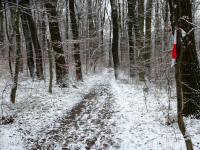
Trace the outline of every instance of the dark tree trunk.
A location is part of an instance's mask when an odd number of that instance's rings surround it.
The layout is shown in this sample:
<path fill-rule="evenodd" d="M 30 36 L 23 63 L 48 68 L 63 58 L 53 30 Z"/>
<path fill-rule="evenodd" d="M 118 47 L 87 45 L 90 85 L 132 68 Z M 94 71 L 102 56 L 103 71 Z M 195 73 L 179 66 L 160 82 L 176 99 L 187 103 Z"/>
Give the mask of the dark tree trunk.
<path fill-rule="evenodd" d="M 66 22 L 65 26 L 66 32 L 66 40 L 70 39 L 69 38 L 69 8 L 68 3 L 69 5 L 68 0 L 66 0 Z"/>
<path fill-rule="evenodd" d="M 136 58 L 137 60 L 140 64 L 141 64 L 139 68 L 139 77 L 140 81 L 144 81 L 145 79 L 144 64 L 144 60 L 143 56 L 144 50 L 143 46 L 144 44 L 143 36 L 145 35 L 143 35 L 144 31 L 143 33 L 144 21 L 144 10 L 143 6 L 144 8 L 144 4 L 143 2 L 145 1 L 142 1 L 142 3 L 138 1 L 138 7 L 141 7 L 137 9 L 139 10 L 137 12 L 136 8 L 137 0 L 132 0 L 133 10 L 132 8 L 133 13 L 132 11 L 133 18 L 133 22 L 135 37 L 135 48 L 136 46 L 135 52 L 136 52 L 140 55 Z M 142 14 L 137 14 L 140 12 Z M 142 11 L 140 10 L 138 9 L 142 9 Z"/>
<path fill-rule="evenodd" d="M 79 35 L 78 26 L 75 13 L 74 6 L 75 5 L 74 0 L 69 0 L 69 8 L 70 12 L 71 26 L 73 36 L 73 40 L 77 40 L 79 39 Z M 74 45 L 74 57 L 75 61 L 76 73 L 76 79 L 78 80 L 82 80 L 82 70 L 81 65 L 80 50 L 80 44 L 77 42 L 75 42 Z"/>
<path fill-rule="evenodd" d="M 145 52 L 144 43 L 144 0 L 138 0 L 138 13 L 135 13 L 135 16 L 139 16 L 135 18 L 138 18 L 138 26 L 136 20 L 135 23 L 137 27 L 136 29 L 140 30 L 139 31 L 135 33 L 139 35 L 137 36 L 136 37 L 136 44 L 137 50 L 139 53 L 139 58 L 138 60 L 141 65 L 139 69 L 139 77 L 140 81 L 145 81 L 145 67 L 146 61 L 144 57 Z"/>
<path fill-rule="evenodd" d="M 138 14 L 139 28 L 141 35 L 142 40 L 141 38 L 142 42 L 144 38 L 144 0 L 138 0 Z"/>
<path fill-rule="evenodd" d="M 10 44 L 14 42 L 11 40 L 15 39 L 13 37 L 17 38 L 14 36 L 16 35 L 15 31 L 16 33 L 15 29 L 16 29 L 15 25 L 16 21 L 15 18 L 16 20 L 16 2 L 17 4 L 16 0 L 6 0 L 7 5 L 8 4 L 10 11 L 11 23 L 11 27 L 10 31 L 11 29 L 14 30 L 10 32 L 13 32 L 13 35 L 8 36 L 9 38 L 8 37 L 9 43 Z M 23 60 L 21 51 L 20 50 L 19 59 L 20 59 L 19 62 L 20 60 L 19 65 L 19 72 L 23 72 Z M 9 54 L 10 56 L 10 52 L 15 48 L 10 45 L 9 46 Z M 8 25 L 7 22 L 6 20 L 6 24 Z M 6 30 L 8 31 L 7 28 Z M 4 6 L 6 6 L 5 4 Z M 8 35 L 8 33 L 6 34 Z"/>
<path fill-rule="evenodd" d="M 28 21 L 28 25 L 30 30 L 33 44 L 35 50 L 36 62 L 36 74 L 38 78 L 38 79 L 42 79 L 44 78 L 43 71 L 43 62 L 42 53 L 38 38 L 36 25 L 33 19 L 31 10 L 30 5 L 30 0 L 21 0 L 19 4 L 23 6 L 23 11 L 25 11 L 25 14 L 22 15 L 25 15 Z"/>
<path fill-rule="evenodd" d="M 11 54 L 13 50 L 12 43 L 11 45 L 12 41 L 12 40 L 14 36 L 14 33 L 13 35 L 9 35 L 8 28 L 7 14 L 6 7 L 6 3 L 8 3 L 8 1 L 6 0 L 4 4 L 4 9 L 5 23 L 5 29 L 6 37 L 8 40 L 8 50 L 9 48 L 8 57 L 8 61 L 9 67 L 11 78 L 13 78 L 13 77 L 12 65 Z"/>
<path fill-rule="evenodd" d="M 21 17 L 23 32 L 25 40 L 26 47 L 27 57 L 27 62 L 30 74 L 30 75 L 33 79 L 34 75 L 34 69 L 35 71 L 34 60 L 33 52 L 32 41 L 31 34 L 29 28 L 27 17 L 27 15 L 22 9 L 21 13 Z"/>
<path fill-rule="evenodd" d="M 50 41 L 47 41 L 48 48 L 48 52 L 49 66 L 49 72 L 50 76 L 49 83 L 49 93 L 52 93 L 52 89 L 53 77 L 53 60 L 52 47 L 50 43 Z"/>
<path fill-rule="evenodd" d="M 133 24 L 134 12 L 133 12 L 135 7 L 134 4 L 133 0 L 128 0 L 128 28 L 129 44 L 129 51 L 130 67 L 130 76 L 132 79 L 135 75 L 134 67 L 135 61 L 134 43 L 133 28 Z"/>
<path fill-rule="evenodd" d="M 86 53 L 87 57 L 87 64 L 88 68 L 87 66 L 87 71 L 86 71 L 87 73 L 90 68 L 92 64 L 91 63 L 91 58 L 92 60 L 91 55 L 92 54 L 95 48 L 94 46 L 95 30 L 94 22 L 93 17 L 92 4 L 92 0 L 88 0 L 88 19 L 87 17 L 88 23 L 88 33 L 89 31 L 88 37 L 89 41 L 88 44 L 89 48 L 88 46 L 88 51 L 86 52 L 87 54 Z"/>
<path fill-rule="evenodd" d="M 20 63 L 21 47 L 21 40 L 19 26 L 19 12 L 18 8 L 16 9 L 15 24 L 16 40 L 16 55 L 15 70 L 13 82 L 13 85 L 11 91 L 10 99 L 12 103 L 15 103 L 16 95 L 17 88 L 18 82 L 18 77 L 20 69 Z"/>
<path fill-rule="evenodd" d="M 110 19 L 110 25 L 109 38 L 109 53 L 108 51 L 109 55 L 108 58 L 109 56 L 108 60 L 109 58 L 108 67 L 110 67 L 111 69 L 112 65 L 112 24 Z"/>
<path fill-rule="evenodd" d="M 3 46 L 4 38 L 3 25 L 4 20 L 3 19 L 3 9 L 2 0 L 0 0 L 0 51 L 3 56 L 4 54 Z"/>
<path fill-rule="evenodd" d="M 113 31 L 112 49 L 113 63 L 114 65 L 115 79 L 118 79 L 119 69 L 120 64 L 119 63 L 118 45 L 119 41 L 119 32 L 118 17 L 117 3 L 116 0 L 110 0 L 111 6 L 111 15 L 112 19 Z"/>
<path fill-rule="evenodd" d="M 106 6 L 103 7 L 100 2 L 100 11 L 101 9 L 100 16 L 101 20 L 100 33 L 100 40 L 101 54 L 100 53 L 101 61 L 102 65 L 104 65 L 104 31 L 105 17 Z"/>
<path fill-rule="evenodd" d="M 164 39 L 163 44 L 163 51 L 168 50 L 168 39 L 167 39 L 169 32 L 168 26 L 169 22 L 169 8 L 168 4 L 169 4 L 168 0 L 166 0 L 164 4 L 164 11 L 163 15 L 164 25 L 164 34 L 163 41 Z"/>
<path fill-rule="evenodd" d="M 160 5 L 160 0 L 155 0 L 155 34 L 154 32 L 155 43 L 154 56 L 155 58 L 159 58 L 160 57 L 161 47 L 162 43 L 161 45 L 161 41 L 162 35 L 161 37 L 162 32 L 161 27 L 161 20 L 160 20 L 161 18 L 159 13 Z M 157 61 L 156 63 L 158 63 Z"/>
<path fill-rule="evenodd" d="M 65 87 L 67 86 L 66 81 L 68 77 L 68 71 L 66 65 L 64 53 L 62 45 L 61 37 L 60 33 L 59 26 L 57 18 L 56 5 L 57 7 L 57 1 L 51 0 L 46 0 L 45 5 L 46 8 L 49 15 L 48 16 L 49 22 L 49 26 L 51 37 L 52 45 L 54 52 L 55 56 L 56 70 L 56 80 L 59 85 L 63 87 Z"/>
<path fill-rule="evenodd" d="M 178 58 L 176 68 L 176 73 L 177 71 L 180 75 L 176 78 L 177 85 L 181 85 L 176 88 L 181 88 L 181 94 L 177 93 L 178 101 L 179 99 L 183 101 L 183 114 L 187 116 L 190 115 L 196 115 L 196 117 L 200 117 L 199 113 L 200 109 L 199 104 L 200 106 L 200 95 L 198 91 L 200 90 L 200 72 L 197 54 L 195 46 L 194 30 L 192 30 L 194 26 L 190 23 L 192 23 L 192 8 L 191 1 L 189 0 L 181 1 L 183 0 L 169 0 L 171 16 L 170 17 L 172 25 L 173 30 L 174 32 L 175 28 L 179 29 L 178 32 L 180 32 L 180 28 L 184 30 L 187 34 L 185 37 L 180 37 L 177 42 L 177 45 L 179 41 L 178 50 Z M 183 95 L 182 99 L 178 97 L 180 96 L 178 95 Z"/>
<path fill-rule="evenodd" d="M 148 0 L 146 6 L 146 21 L 145 32 L 146 30 L 145 39 L 145 53 L 143 55 L 144 59 L 146 63 L 147 73 L 148 75 L 150 72 L 150 60 L 152 44 L 150 43 L 152 42 L 151 40 L 152 36 L 151 31 L 152 26 L 151 28 L 152 18 L 152 0 Z"/>

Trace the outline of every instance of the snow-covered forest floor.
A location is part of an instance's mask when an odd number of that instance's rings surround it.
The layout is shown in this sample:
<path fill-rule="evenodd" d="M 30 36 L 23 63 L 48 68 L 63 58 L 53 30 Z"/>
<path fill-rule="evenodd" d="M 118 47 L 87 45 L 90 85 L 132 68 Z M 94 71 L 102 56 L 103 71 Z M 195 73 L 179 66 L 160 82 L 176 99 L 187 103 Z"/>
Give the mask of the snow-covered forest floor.
<path fill-rule="evenodd" d="M 48 94 L 48 81 L 33 81 L 24 76 L 20 77 L 19 87 L 17 93 L 16 105 L 9 104 L 10 82 L 5 75 L 1 74 L 0 80 L 1 102 L 1 119 L 3 114 L 5 119 L 1 120 L 0 131 L 0 150 L 44 149 L 54 149 L 85 150 L 92 149 L 97 150 L 104 149 L 137 150 L 186 150 L 184 140 L 178 128 L 176 116 L 176 99 L 170 99 L 171 107 L 169 111 L 168 107 L 169 99 L 167 94 L 164 90 L 160 90 L 150 84 L 148 88 L 144 88 L 143 83 L 137 83 L 137 85 L 135 80 L 131 85 L 126 78 L 122 78 L 117 81 L 114 80 L 114 76 L 112 70 L 107 69 L 102 74 L 89 75 L 84 77 L 84 82 L 71 82 L 68 88 L 60 88 L 54 84 L 53 89 L 53 94 Z M 188 132 L 191 136 L 194 146 L 196 150 L 200 149 L 200 121 L 195 119 L 187 118 L 186 121 Z"/>

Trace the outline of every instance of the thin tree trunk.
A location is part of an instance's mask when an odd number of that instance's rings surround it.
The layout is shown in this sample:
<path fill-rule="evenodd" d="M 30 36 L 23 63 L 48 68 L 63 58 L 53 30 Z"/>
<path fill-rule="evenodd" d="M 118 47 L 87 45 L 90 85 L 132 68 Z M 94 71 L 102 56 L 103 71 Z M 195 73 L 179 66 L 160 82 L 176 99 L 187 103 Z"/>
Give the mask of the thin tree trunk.
<path fill-rule="evenodd" d="M 132 79 L 135 75 L 134 67 L 135 63 L 135 58 L 134 43 L 133 31 L 133 27 L 134 11 L 133 13 L 134 9 L 134 5 L 133 0 L 128 0 L 128 28 L 129 44 L 129 51 L 130 67 L 130 76 Z"/>
<path fill-rule="evenodd" d="M 6 0 L 6 2 L 8 5 L 10 9 L 11 21 L 11 27 L 13 30 L 13 36 L 11 35 L 8 40 L 9 40 L 10 44 L 13 43 L 13 40 L 12 42 L 14 35 L 16 35 L 15 31 L 16 27 L 15 28 L 16 19 L 15 21 L 16 17 L 16 2 L 17 4 L 16 0 Z M 19 72 L 23 72 L 23 60 L 21 50 L 19 55 L 20 59 L 19 57 L 20 60 L 19 67 Z M 9 54 L 13 49 L 14 48 L 10 45 L 12 47 L 9 47 Z M 6 23 L 7 25 L 7 20 Z"/>
<path fill-rule="evenodd" d="M 12 63 L 11 57 L 11 53 L 13 50 L 12 49 L 12 45 L 11 47 L 12 43 L 11 45 L 12 41 L 12 40 L 14 36 L 14 33 L 13 35 L 9 35 L 8 30 L 7 14 L 6 7 L 6 3 L 4 3 L 4 9 L 5 23 L 5 28 L 6 36 L 8 40 L 9 43 L 7 44 L 9 44 L 8 49 L 9 47 L 8 57 L 8 61 L 9 67 L 11 78 L 13 78 Z"/>
<path fill-rule="evenodd" d="M 18 77 L 20 69 L 20 63 L 21 47 L 21 40 L 19 26 L 19 11 L 17 7 L 16 12 L 15 24 L 16 40 L 16 57 L 15 68 L 15 72 L 13 81 L 13 85 L 11 91 L 10 99 L 12 103 L 15 103 L 16 95 L 17 88 L 18 82 Z"/>
<path fill-rule="evenodd" d="M 165 4 L 164 9 L 163 17 L 164 21 L 164 30 L 163 45 L 163 51 L 167 50 L 168 48 L 168 39 L 167 39 L 169 32 L 168 25 L 169 21 L 168 23 L 169 19 L 169 14 L 168 16 L 169 13 L 168 0 L 166 0 L 164 4 Z"/>
<path fill-rule="evenodd" d="M 52 93 L 52 89 L 53 75 L 53 60 L 52 47 L 49 40 L 48 42 L 47 40 L 48 48 L 48 52 L 49 66 L 49 77 L 50 75 L 49 84 L 49 93 Z"/>
<path fill-rule="evenodd" d="M 63 87 L 66 87 L 67 85 L 66 81 L 68 78 L 68 70 L 66 66 L 65 58 L 63 49 L 62 44 L 60 32 L 59 26 L 57 18 L 56 5 L 57 7 L 57 1 L 51 0 L 46 0 L 45 4 L 46 10 L 47 8 L 49 22 L 49 26 L 51 37 L 52 45 L 54 52 L 55 56 L 56 70 L 56 80 L 59 85 Z"/>
<path fill-rule="evenodd" d="M 42 79 L 44 78 L 43 71 L 43 62 L 42 53 L 38 38 L 36 25 L 33 19 L 31 10 L 30 5 L 30 0 L 21 0 L 19 4 L 23 6 L 23 11 L 25 11 L 25 14 L 22 15 L 26 15 L 26 16 L 28 23 L 31 34 L 33 45 L 35 50 L 36 62 L 36 74 L 38 78 L 38 79 Z"/>
<path fill-rule="evenodd" d="M 139 52 L 139 60 L 138 60 L 141 65 L 140 64 L 139 73 L 139 77 L 140 81 L 145 81 L 145 66 L 146 62 L 145 62 L 146 60 L 144 58 L 145 51 L 144 44 L 144 0 L 138 0 L 138 13 L 139 14 L 135 13 L 135 16 L 138 16 L 138 25 L 136 21 L 135 22 L 135 26 L 137 26 L 136 30 L 138 30 L 139 30 L 138 32 L 136 31 L 137 32 L 135 33 L 139 35 L 136 35 L 136 42 L 137 51 Z"/>
<path fill-rule="evenodd" d="M 33 50 L 32 43 L 31 34 L 29 28 L 27 17 L 27 16 L 23 10 L 21 12 L 21 17 L 23 32 L 25 40 L 26 47 L 27 57 L 27 62 L 29 70 L 30 75 L 33 79 L 34 75 L 34 69 L 35 71 L 34 61 Z"/>
<path fill-rule="evenodd" d="M 88 46 L 89 46 L 87 54 L 88 64 L 88 69 L 93 65 L 91 64 L 95 62 L 91 62 L 92 60 L 93 55 L 92 57 L 92 55 L 94 51 L 95 47 L 95 43 L 94 39 L 96 38 L 95 30 L 95 26 L 93 16 L 92 4 L 92 0 L 88 0 L 88 19 L 87 17 L 88 23 L 88 40 L 89 38 Z M 87 71 L 88 73 L 88 70 Z"/>
<path fill-rule="evenodd" d="M 77 42 L 74 43 L 74 57 L 75 61 L 76 73 L 76 79 L 78 80 L 82 80 L 82 69 L 81 65 L 80 50 L 80 44 L 79 44 L 77 40 L 79 39 L 79 35 L 78 26 L 75 13 L 74 6 L 75 5 L 74 0 L 69 0 L 69 8 L 70 12 L 71 26 L 73 36 L 73 40 L 76 40 Z"/>
<path fill-rule="evenodd" d="M 119 38 L 119 32 L 118 17 L 117 5 L 116 2 L 117 4 L 116 0 L 110 0 L 111 6 L 111 15 L 112 19 L 113 33 L 112 48 L 113 63 L 114 65 L 115 79 L 118 79 L 119 71 L 119 65 L 120 67 L 119 60 L 118 48 Z"/>
<path fill-rule="evenodd" d="M 4 20 L 3 15 L 3 9 L 2 0 L 0 0 L 0 51 L 3 57 L 4 53 L 3 47 L 4 39 L 3 25 Z"/>
<path fill-rule="evenodd" d="M 112 24 L 110 19 L 110 25 L 109 38 L 109 53 L 108 51 L 109 55 L 108 57 L 110 58 L 108 58 L 109 60 L 108 68 L 109 66 L 111 69 L 112 65 Z"/>
<path fill-rule="evenodd" d="M 101 25 L 100 29 L 101 27 L 100 34 L 100 40 L 101 54 L 100 54 L 102 66 L 104 65 L 104 29 L 105 19 L 105 15 L 106 7 L 105 9 L 106 6 L 103 7 L 100 2 L 101 8 L 100 16 L 101 20 Z"/>
<path fill-rule="evenodd" d="M 145 32 L 146 30 L 145 39 L 145 52 L 143 56 L 144 58 L 145 63 L 146 61 L 146 65 L 145 65 L 147 70 L 147 74 L 151 73 L 150 72 L 150 60 L 152 45 L 151 43 L 152 39 L 151 29 L 152 27 L 151 28 L 152 20 L 152 0 L 148 0 L 146 6 L 146 19 Z"/>

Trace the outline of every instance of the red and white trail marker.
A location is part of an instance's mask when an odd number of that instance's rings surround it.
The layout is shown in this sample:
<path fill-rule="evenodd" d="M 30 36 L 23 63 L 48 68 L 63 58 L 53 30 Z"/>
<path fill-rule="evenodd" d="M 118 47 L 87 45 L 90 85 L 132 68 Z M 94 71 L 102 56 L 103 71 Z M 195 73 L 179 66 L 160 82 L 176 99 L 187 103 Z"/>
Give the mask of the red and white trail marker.
<path fill-rule="evenodd" d="M 177 56 L 177 32 L 175 29 L 174 36 L 174 40 L 172 54 L 172 62 L 171 67 L 172 67 L 176 64 Z"/>

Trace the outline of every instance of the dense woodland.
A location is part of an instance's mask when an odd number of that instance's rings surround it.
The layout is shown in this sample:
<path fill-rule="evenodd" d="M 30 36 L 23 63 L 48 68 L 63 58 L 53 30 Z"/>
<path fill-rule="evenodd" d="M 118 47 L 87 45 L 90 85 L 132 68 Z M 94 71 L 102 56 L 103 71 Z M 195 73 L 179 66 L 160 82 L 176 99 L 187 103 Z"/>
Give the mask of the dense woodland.
<path fill-rule="evenodd" d="M 144 91 L 148 91 L 151 84 L 156 85 L 157 88 L 166 90 L 171 96 L 171 90 L 175 89 L 176 93 L 177 107 L 177 115 L 179 128 L 185 139 L 186 145 L 188 150 L 193 149 L 191 138 L 187 134 L 183 116 L 187 117 L 200 118 L 200 86 L 199 51 L 200 47 L 199 24 L 199 0 L 0 0 L 0 69 L 6 66 L 6 71 L 12 81 L 12 86 L 10 86 L 10 100 L 14 105 L 18 100 L 17 96 L 19 81 L 22 75 L 27 75 L 33 82 L 37 80 L 48 82 L 49 87 L 46 87 L 50 95 L 53 92 L 54 80 L 59 88 L 68 88 L 72 80 L 79 82 L 84 82 L 84 77 L 92 73 L 102 72 L 106 68 L 113 68 L 115 80 L 120 80 L 120 75 L 125 74 L 128 78 L 128 84 L 134 84 L 138 83 L 144 84 Z M 171 66 L 172 52 L 175 45 L 176 47 L 175 65 Z M 176 38 L 176 43 L 173 42 Z"/>

